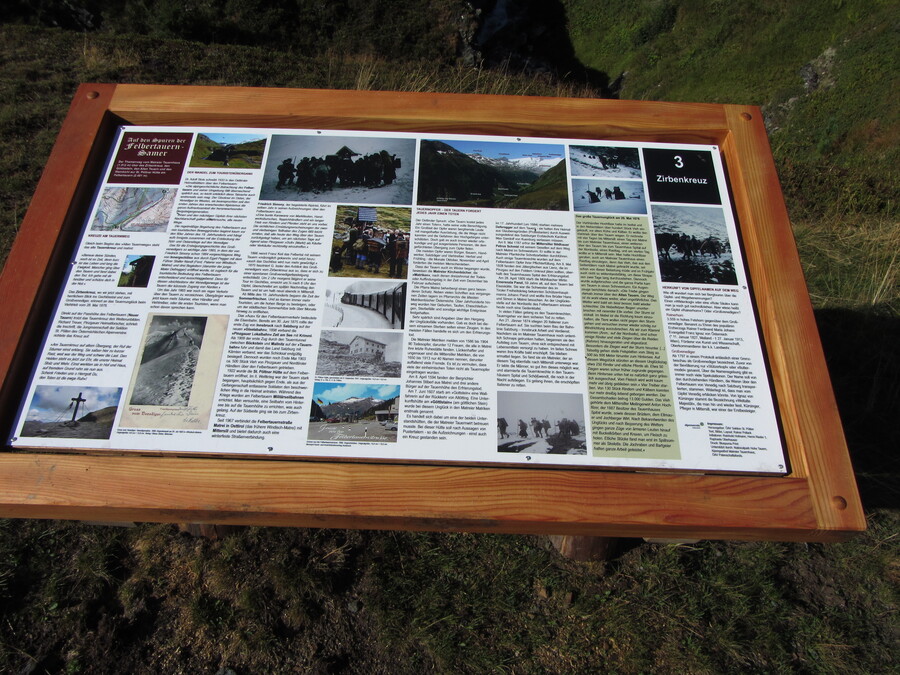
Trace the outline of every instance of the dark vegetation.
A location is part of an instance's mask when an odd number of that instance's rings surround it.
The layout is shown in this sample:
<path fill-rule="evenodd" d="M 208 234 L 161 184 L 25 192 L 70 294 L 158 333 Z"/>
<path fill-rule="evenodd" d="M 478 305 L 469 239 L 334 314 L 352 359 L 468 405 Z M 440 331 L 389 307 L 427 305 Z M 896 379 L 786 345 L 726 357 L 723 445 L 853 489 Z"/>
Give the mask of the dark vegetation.
<path fill-rule="evenodd" d="M 29 520 L 0 520 L 0 671 L 13 673 L 78 672 L 195 673 L 315 672 L 404 673 L 743 672 L 896 673 L 897 636 L 898 468 L 900 389 L 900 228 L 897 224 L 898 149 L 896 3 L 885 0 L 749 0 L 739 3 L 716 0 L 566 0 L 533 22 L 538 3 L 521 2 L 523 31 L 498 31 L 478 42 L 475 13 L 451 0 L 416 2 L 223 2 L 124 0 L 115 13 L 98 0 L 20 0 L 4 5 L 0 47 L 0 255 L 5 258 L 78 81 L 186 83 L 582 95 L 616 92 L 622 97 L 763 104 L 867 515 L 869 531 L 844 545 L 706 542 L 677 545 L 631 542 L 609 563 L 577 564 L 560 558 L 538 537 L 247 528 L 218 540 L 194 539 L 169 525 L 142 525 L 129 529 Z"/>

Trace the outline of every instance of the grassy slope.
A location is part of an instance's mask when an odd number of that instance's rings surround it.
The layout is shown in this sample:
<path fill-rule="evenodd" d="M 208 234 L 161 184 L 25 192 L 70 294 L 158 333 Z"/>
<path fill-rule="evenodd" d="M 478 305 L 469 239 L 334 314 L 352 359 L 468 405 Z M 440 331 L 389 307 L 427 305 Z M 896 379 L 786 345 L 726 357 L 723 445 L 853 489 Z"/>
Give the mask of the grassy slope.
<path fill-rule="evenodd" d="M 622 98 L 752 104 L 765 106 L 773 130 L 772 143 L 794 218 L 849 213 L 897 215 L 900 154 L 900 123 L 894 93 L 900 84 L 896 61 L 900 39 L 896 24 L 897 3 L 889 0 L 842 0 L 826 1 L 749 0 L 741 3 L 722 0 L 639 0 L 640 12 L 628 0 L 612 0 L 599 6 L 588 0 L 566 0 L 567 17 L 577 57 L 614 78 L 624 72 Z M 800 71 L 831 47 L 836 53 L 816 91 L 806 92 Z"/>
<path fill-rule="evenodd" d="M 259 529 L 249 528 L 218 542 L 180 537 L 171 526 L 142 526 L 128 531 L 35 521 L 0 521 L 0 672 L 19 672 L 31 662 L 37 672 L 213 672 L 225 665 L 239 672 L 296 671 L 389 673 L 454 672 L 889 672 L 898 646 L 895 628 L 897 567 L 896 461 L 888 427 L 897 398 L 896 327 L 896 235 L 890 207 L 867 200 L 862 175 L 868 165 L 884 168 L 895 118 L 885 104 L 888 71 L 864 66 L 866 58 L 882 59 L 888 36 L 875 24 L 839 49 L 859 59 L 837 59 L 864 86 L 877 133 L 849 133 L 861 116 L 839 84 L 793 103 L 773 137 L 792 214 L 802 216 L 797 229 L 815 300 L 827 308 L 822 328 L 866 503 L 872 508 L 867 534 L 844 545 L 700 543 L 695 545 L 637 544 L 611 564 L 579 565 L 560 559 L 533 537 Z M 389 65 L 373 57 L 345 57 L 336 52 L 315 60 L 263 51 L 134 38 L 108 38 L 47 30 L 3 27 L 0 43 L 0 205 L 0 251 L 4 252 L 25 209 L 77 81 L 110 81 L 348 87 L 553 94 L 560 91 L 546 81 L 415 63 Z M 780 103 L 803 92 L 796 71 L 839 37 L 838 28 L 863 29 L 870 11 L 849 22 L 845 13 L 860 3 L 832 2 L 839 16 L 823 30 L 824 13 L 815 12 L 799 34 L 771 28 L 758 79 L 728 75 L 753 31 L 746 25 L 753 17 L 730 2 L 720 18 L 682 9 L 643 28 L 635 45 L 625 5 L 599 20 L 592 33 L 619 61 L 589 63 L 614 75 L 628 67 L 623 96 Z M 671 59 L 669 68 L 638 69 L 637 55 L 651 48 L 657 27 L 694 17 L 660 59 Z M 818 187 L 825 201 L 802 203 L 813 168 L 850 175 L 837 194 Z M 733 37 L 716 48 L 706 31 L 727 20 Z M 750 3 L 749 7 L 791 12 L 790 3 Z M 583 27 L 573 40 L 580 51 L 588 35 Z M 819 110 L 824 104 L 835 125 L 823 124 Z M 612 1 L 592 10 L 598 14 L 618 5 Z M 698 0 L 694 7 L 712 7 L 712 0 Z M 885 3 L 865 3 L 880 13 Z M 569 2 L 569 21 L 579 15 Z M 748 96 L 734 94 L 744 84 Z"/>

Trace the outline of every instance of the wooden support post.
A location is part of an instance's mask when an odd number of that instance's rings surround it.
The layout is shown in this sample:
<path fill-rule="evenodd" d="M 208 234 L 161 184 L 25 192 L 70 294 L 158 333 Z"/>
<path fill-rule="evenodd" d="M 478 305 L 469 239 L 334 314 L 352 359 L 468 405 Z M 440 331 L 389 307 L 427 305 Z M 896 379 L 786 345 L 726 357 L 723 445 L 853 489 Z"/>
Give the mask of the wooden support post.
<path fill-rule="evenodd" d="M 185 532 L 195 537 L 203 537 L 212 540 L 216 540 L 221 539 L 228 535 L 239 531 L 243 526 L 197 523 L 179 523 L 178 527 L 180 532 Z"/>
<path fill-rule="evenodd" d="M 563 556 L 579 562 L 595 562 L 609 560 L 618 546 L 619 538 L 611 537 L 562 535 L 549 535 L 549 540 L 556 550 Z"/>

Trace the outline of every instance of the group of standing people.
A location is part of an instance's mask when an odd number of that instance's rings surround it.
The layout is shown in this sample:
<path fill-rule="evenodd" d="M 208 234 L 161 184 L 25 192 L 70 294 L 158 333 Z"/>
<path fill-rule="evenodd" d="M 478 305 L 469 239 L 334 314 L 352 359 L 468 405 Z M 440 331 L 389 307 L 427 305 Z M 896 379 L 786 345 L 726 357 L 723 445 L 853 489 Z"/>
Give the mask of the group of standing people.
<path fill-rule="evenodd" d="M 335 154 L 322 157 L 303 157 L 296 163 L 290 158 L 284 159 L 277 167 L 278 174 L 277 191 L 294 186 L 301 192 L 313 191 L 317 192 L 330 191 L 336 186 L 345 187 L 361 186 L 371 188 L 392 184 L 397 175 L 396 169 L 400 167 L 400 159 L 384 150 L 362 156 L 343 147 Z"/>
<path fill-rule="evenodd" d="M 529 423 L 520 418 L 517 423 L 518 427 L 518 434 L 520 438 L 529 438 L 529 426 L 531 427 L 534 438 L 549 438 L 552 426 L 547 419 L 538 420 L 536 417 L 532 417 Z M 557 433 L 564 438 L 569 438 L 580 433 L 580 428 L 577 422 L 564 418 L 556 422 Z M 509 425 L 505 418 L 501 417 L 498 420 L 498 430 L 501 438 L 510 438 L 510 434 L 507 431 Z"/>
<path fill-rule="evenodd" d="M 389 278 L 404 278 L 404 265 L 408 264 L 409 246 L 409 234 L 400 230 L 383 229 L 376 227 L 375 223 L 362 222 L 355 218 L 349 216 L 343 221 L 347 228 L 343 244 L 333 248 L 330 267 L 333 273 L 340 271 L 344 265 L 352 265 L 357 269 L 363 269 L 376 274 L 380 273 L 381 265 L 386 261 L 389 265 Z"/>

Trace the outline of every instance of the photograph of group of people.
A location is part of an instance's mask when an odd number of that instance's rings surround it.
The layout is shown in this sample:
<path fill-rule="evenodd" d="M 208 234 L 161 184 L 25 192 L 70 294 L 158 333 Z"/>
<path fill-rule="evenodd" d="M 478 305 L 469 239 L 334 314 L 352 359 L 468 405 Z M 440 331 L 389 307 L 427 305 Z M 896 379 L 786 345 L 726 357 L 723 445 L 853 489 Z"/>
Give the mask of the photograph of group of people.
<path fill-rule="evenodd" d="M 586 455 L 587 451 L 583 394 L 573 393 L 527 392 L 523 391 L 501 392 L 497 393 L 497 422 L 498 452 L 514 453 Z"/>
<path fill-rule="evenodd" d="M 617 213 L 642 215 L 647 213 L 644 185 L 641 181 L 629 181 L 602 179 L 572 179 L 572 186 L 575 210 L 580 212 Z"/>
<path fill-rule="evenodd" d="M 403 340 L 406 323 L 407 274 L 410 248 L 411 208 L 356 204 L 336 206 L 332 244 L 316 367 L 317 391 L 326 392 L 312 403 L 309 440 L 360 443 L 396 443 L 399 421 L 399 386 L 389 382 L 401 378 L 403 366 Z M 368 391 L 394 391 L 390 398 L 350 396 L 341 400 L 336 394 L 362 388 Z"/>
<path fill-rule="evenodd" d="M 329 269 L 330 276 L 372 278 L 405 279 L 407 275 L 410 250 L 410 240 L 411 208 L 389 207 L 349 206 L 343 205 L 337 207 Z"/>
<path fill-rule="evenodd" d="M 366 137 L 362 136 L 284 135 L 272 135 L 260 196 L 262 200 L 326 202 L 335 203 L 393 204 L 412 205 L 412 200 L 416 141 L 412 139 Z"/>

